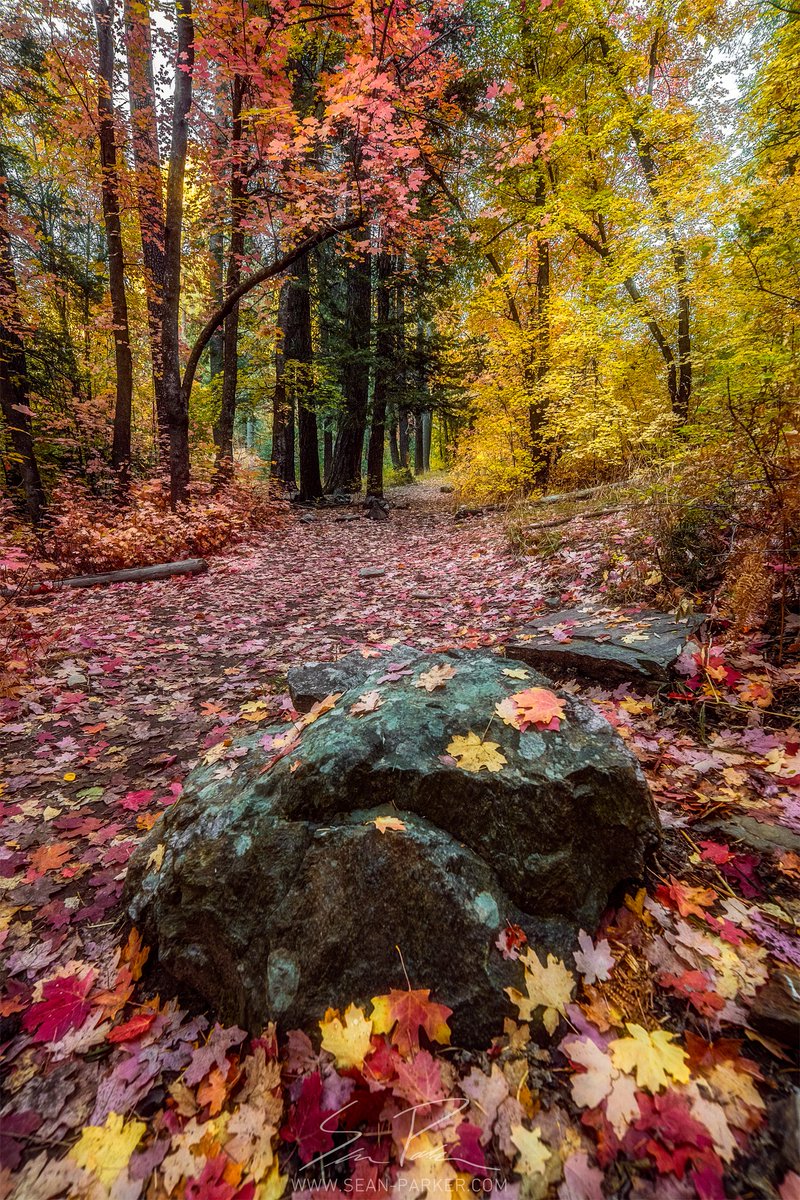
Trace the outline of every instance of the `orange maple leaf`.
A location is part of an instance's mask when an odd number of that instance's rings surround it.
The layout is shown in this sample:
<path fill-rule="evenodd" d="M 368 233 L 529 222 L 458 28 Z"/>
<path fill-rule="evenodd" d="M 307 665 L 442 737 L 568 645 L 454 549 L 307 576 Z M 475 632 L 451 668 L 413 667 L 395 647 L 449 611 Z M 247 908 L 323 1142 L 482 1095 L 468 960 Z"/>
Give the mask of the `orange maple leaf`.
<path fill-rule="evenodd" d="M 564 700 L 548 689 L 540 688 L 532 688 L 516 694 L 511 697 L 518 709 L 519 728 L 523 731 L 534 724 L 538 729 L 559 730 L 560 722 L 564 717 Z"/>
<path fill-rule="evenodd" d="M 39 875 L 51 870 L 55 870 L 64 866 L 69 858 L 72 847 L 69 842 L 60 842 L 41 846 L 31 854 L 31 867 Z"/>
<path fill-rule="evenodd" d="M 403 991 L 394 988 L 389 994 L 373 998 L 373 1032 L 391 1034 L 390 1039 L 401 1055 L 407 1056 L 420 1050 L 420 1030 L 424 1031 L 430 1040 L 445 1045 L 450 1044 L 450 1031 L 447 1020 L 453 1011 L 446 1006 L 431 1001 L 429 989 Z"/>
<path fill-rule="evenodd" d="M 703 908 L 712 906 L 718 898 L 717 893 L 711 888 L 691 887 L 681 883 L 671 876 L 669 885 L 660 885 L 656 891 L 656 899 L 672 908 L 676 908 L 682 917 L 693 915 L 704 918 Z"/>
<path fill-rule="evenodd" d="M 209 1113 L 211 1117 L 216 1116 L 221 1110 L 227 1095 L 227 1085 L 226 1076 L 215 1066 L 206 1079 L 199 1087 L 197 1093 L 197 1100 L 202 1107 L 209 1105 Z"/>
<path fill-rule="evenodd" d="M 132 980 L 137 981 L 141 976 L 143 967 L 149 956 L 150 948 L 143 945 L 141 935 L 134 927 L 130 932 L 128 939 L 121 952 L 120 962 L 129 966 Z"/>

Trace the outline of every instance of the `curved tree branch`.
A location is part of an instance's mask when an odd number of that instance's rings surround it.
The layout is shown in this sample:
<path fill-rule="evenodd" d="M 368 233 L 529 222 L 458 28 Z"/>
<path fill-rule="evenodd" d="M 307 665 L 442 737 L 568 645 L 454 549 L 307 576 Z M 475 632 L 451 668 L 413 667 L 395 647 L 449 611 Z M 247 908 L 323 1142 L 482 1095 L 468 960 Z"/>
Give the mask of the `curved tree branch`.
<path fill-rule="evenodd" d="M 208 320 L 195 342 L 185 367 L 181 388 L 184 399 L 187 404 L 201 355 L 215 331 L 242 298 L 263 282 L 280 274 L 310 251 L 337 234 L 353 230 L 363 225 L 365 219 L 362 215 L 328 225 L 304 239 L 290 251 L 247 277 L 229 294 Z"/>

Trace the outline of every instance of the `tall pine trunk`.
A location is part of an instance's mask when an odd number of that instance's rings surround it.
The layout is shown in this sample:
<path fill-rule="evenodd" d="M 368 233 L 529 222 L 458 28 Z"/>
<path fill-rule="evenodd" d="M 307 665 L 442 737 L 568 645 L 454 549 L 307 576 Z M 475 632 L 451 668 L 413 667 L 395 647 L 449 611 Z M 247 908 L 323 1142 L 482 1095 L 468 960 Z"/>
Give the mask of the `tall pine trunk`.
<path fill-rule="evenodd" d="M 45 506 L 45 498 L 35 452 L 29 402 L 26 355 L 21 332 L 22 322 L 11 242 L 9 220 L 9 199 L 4 164 L 0 159 L 0 301 L 0 406 L 16 463 L 17 473 L 23 488 L 27 513 L 33 525 L 40 522 Z"/>
<path fill-rule="evenodd" d="M 361 466 L 369 396 L 369 360 L 371 325 L 371 267 L 369 254 L 361 253 L 348 267 L 347 279 L 346 354 L 343 376 L 344 408 L 341 416 L 330 475 L 327 481 L 327 490 L 353 492 L 360 491 L 362 481 Z"/>
<path fill-rule="evenodd" d="M 176 0 L 177 41 L 171 142 L 166 201 L 163 307 L 162 312 L 162 343 L 163 397 L 169 444 L 170 499 L 173 506 L 187 499 L 190 471 L 188 427 L 188 404 L 182 392 L 179 331 L 179 310 L 181 283 L 184 186 L 188 139 L 188 117 L 191 106 L 194 57 L 194 28 L 190 0 Z"/>
<path fill-rule="evenodd" d="M 133 378 L 127 303 L 125 287 L 125 267 L 120 218 L 116 136 L 114 120 L 113 95 L 114 77 L 113 0 L 92 0 L 97 35 L 99 72 L 98 107 L 99 142 L 102 173 L 102 204 L 108 251 L 109 269 L 109 285 L 114 331 L 116 390 L 113 427 L 112 464 L 123 487 L 127 485 L 130 463 Z"/>
<path fill-rule="evenodd" d="M 287 331 L 289 324 L 291 280 L 286 280 L 280 289 L 278 315 L 278 333 L 275 352 L 275 389 L 273 399 L 272 450 L 271 472 L 272 478 L 282 483 L 289 490 L 296 490 L 295 471 L 295 432 L 293 395 L 287 379 L 286 364 Z"/>
<path fill-rule="evenodd" d="M 289 310 L 285 350 L 286 358 L 294 363 L 294 387 L 297 403 L 299 478 L 300 499 L 304 501 L 315 500 L 323 494 L 320 472 L 317 416 L 311 404 L 311 370 L 313 357 L 311 314 L 310 279 L 308 256 L 304 256 L 295 263 L 289 295 Z"/>
<path fill-rule="evenodd" d="M 231 135 L 232 147 L 230 189 L 230 241 L 225 288 L 226 296 L 231 294 L 241 283 L 241 270 L 245 244 L 244 216 L 247 194 L 247 185 L 243 162 L 242 123 L 242 106 L 245 83 L 242 76 L 236 75 L 233 80 L 231 95 Z M 230 478 L 233 472 L 233 435 L 235 421 L 238 367 L 239 306 L 237 303 L 225 319 L 223 337 L 223 380 L 219 421 L 216 429 L 217 451 L 217 472 L 220 479 Z"/>
<path fill-rule="evenodd" d="M 372 414 L 367 455 L 367 495 L 382 497 L 384 488 L 383 473 L 386 415 L 391 376 L 394 341 L 391 320 L 391 296 L 389 288 L 391 276 L 391 258 L 386 252 L 378 254 L 377 267 L 376 323 L 376 354 Z"/>
<path fill-rule="evenodd" d="M 164 202 L 154 75 L 149 0 L 125 0 L 124 7 L 132 137 L 138 214 L 141 238 L 152 367 L 157 451 L 161 463 L 167 465 L 169 440 L 163 390 L 162 347 L 163 294 L 165 273 L 165 239 Z"/>

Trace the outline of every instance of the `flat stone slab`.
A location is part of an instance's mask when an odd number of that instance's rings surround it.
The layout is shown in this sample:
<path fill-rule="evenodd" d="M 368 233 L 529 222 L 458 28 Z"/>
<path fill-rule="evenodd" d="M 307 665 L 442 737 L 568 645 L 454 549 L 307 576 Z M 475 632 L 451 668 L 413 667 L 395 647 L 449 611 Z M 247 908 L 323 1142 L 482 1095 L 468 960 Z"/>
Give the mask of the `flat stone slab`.
<path fill-rule="evenodd" d="M 594 707 L 565 694 L 562 716 L 519 729 L 512 697 L 535 687 L 549 692 L 529 700 L 553 706 L 549 681 L 519 663 L 485 652 L 455 651 L 402 658 L 395 647 L 378 662 L 352 654 L 340 663 L 307 668 L 302 693 L 326 701 L 302 723 L 286 723 L 245 737 L 232 748 L 232 759 L 195 768 L 176 804 L 169 808 L 131 859 L 125 888 L 129 914 L 174 980 L 204 996 L 218 1016 L 258 1032 L 268 1020 L 313 1029 L 329 1005 L 341 1008 L 406 985 L 404 975 L 453 1009 L 452 1029 L 459 1044 L 484 1046 L 513 1012 L 502 989 L 523 984 L 521 964 L 504 959 L 494 943 L 507 921 L 520 926 L 539 953 L 568 957 L 580 927 L 593 932 L 614 889 L 643 874 L 646 857 L 659 840 L 658 816 L 639 766 L 623 742 Z M 350 687 L 337 696 L 346 673 Z"/>
<path fill-rule="evenodd" d="M 605 609 L 576 608 L 549 613 L 536 619 L 506 643 L 507 655 L 521 659 L 539 670 L 556 676 L 574 674 L 606 683 L 633 682 L 661 683 L 669 679 L 671 669 L 687 642 L 706 619 L 703 614 L 692 614 L 682 619 L 654 610 L 628 611 Z"/>

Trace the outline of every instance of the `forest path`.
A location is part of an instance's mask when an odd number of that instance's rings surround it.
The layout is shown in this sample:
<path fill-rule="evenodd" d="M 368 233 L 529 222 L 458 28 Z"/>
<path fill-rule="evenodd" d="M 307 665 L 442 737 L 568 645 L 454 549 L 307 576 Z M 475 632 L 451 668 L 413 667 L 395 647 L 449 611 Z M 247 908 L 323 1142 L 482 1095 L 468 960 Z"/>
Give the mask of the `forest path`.
<path fill-rule="evenodd" d="M 32 691 L 0 711 L 7 723 L 1 755 L 7 800 L 22 803 L 29 850 L 81 825 L 83 817 L 117 821 L 114 838 L 127 830 L 136 835 L 136 812 L 154 798 L 172 799 L 191 764 L 238 722 L 241 705 L 280 690 L 286 669 L 302 661 L 335 658 L 355 647 L 403 641 L 422 648 L 491 645 L 526 621 L 543 595 L 538 561 L 512 557 L 497 515 L 456 522 L 452 497 L 440 493 L 441 475 L 396 491 L 389 522 L 364 520 L 359 507 L 324 510 L 303 522 L 304 510 L 292 510 L 272 528 L 212 559 L 207 575 L 66 592 L 55 596 L 32 619 L 59 633 Z M 118 866 L 104 879 L 111 900 Z M 135 846 L 132 841 L 117 853 L 120 866 Z M 384 574 L 362 579 L 362 569 L 379 567 Z M 41 886 L 48 899 L 59 891 Z"/>

